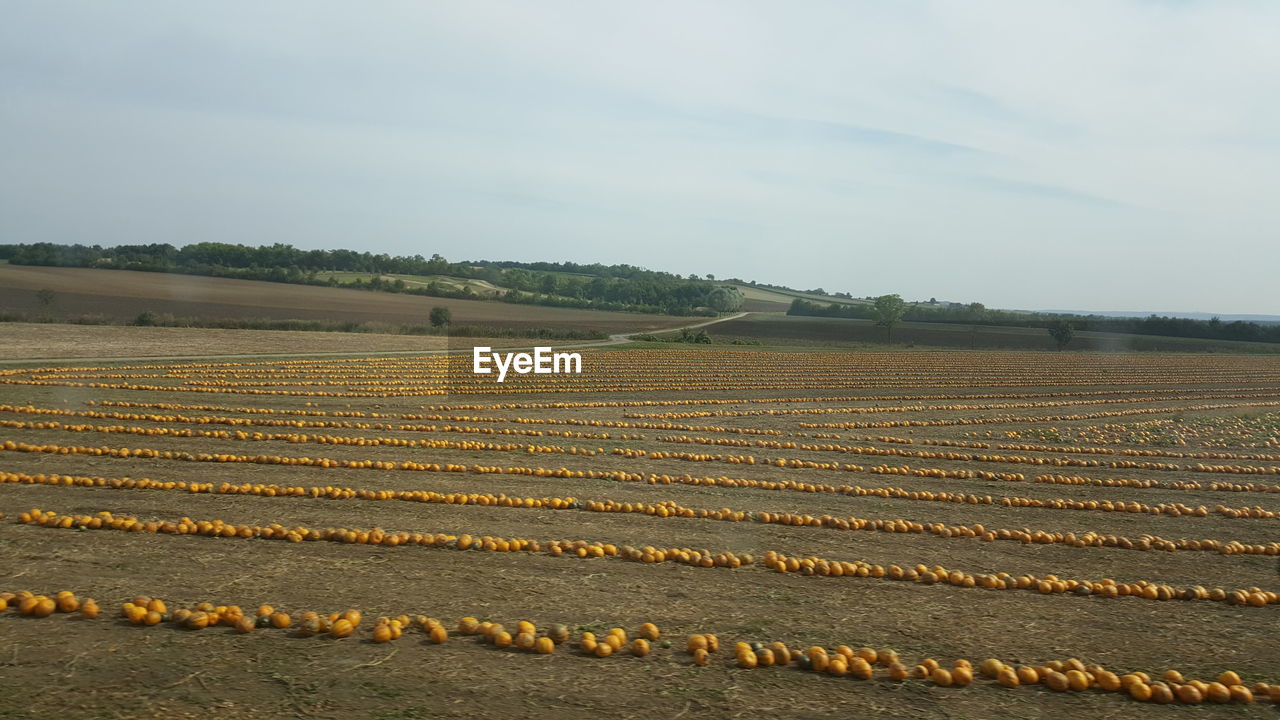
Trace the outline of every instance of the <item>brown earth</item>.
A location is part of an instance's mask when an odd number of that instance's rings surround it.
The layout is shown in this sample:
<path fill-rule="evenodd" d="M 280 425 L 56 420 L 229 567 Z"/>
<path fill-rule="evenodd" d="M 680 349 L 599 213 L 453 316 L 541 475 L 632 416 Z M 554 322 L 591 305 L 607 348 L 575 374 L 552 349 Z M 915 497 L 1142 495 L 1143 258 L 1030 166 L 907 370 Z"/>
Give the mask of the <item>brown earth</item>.
<path fill-rule="evenodd" d="M 69 317 L 81 315 L 102 315 L 129 322 L 142 312 L 166 313 L 174 316 L 213 319 L 243 318 L 319 320 L 337 322 L 383 323 L 390 326 L 425 325 L 432 306 L 449 307 L 454 324 L 517 328 L 568 328 L 616 333 L 666 328 L 689 324 L 689 318 L 453 299 L 347 289 L 163 273 L 73 268 L 19 266 L 0 263 L 0 309 L 38 315 Z M 55 292 L 55 302 L 46 308 L 35 294 L 43 288 Z"/>

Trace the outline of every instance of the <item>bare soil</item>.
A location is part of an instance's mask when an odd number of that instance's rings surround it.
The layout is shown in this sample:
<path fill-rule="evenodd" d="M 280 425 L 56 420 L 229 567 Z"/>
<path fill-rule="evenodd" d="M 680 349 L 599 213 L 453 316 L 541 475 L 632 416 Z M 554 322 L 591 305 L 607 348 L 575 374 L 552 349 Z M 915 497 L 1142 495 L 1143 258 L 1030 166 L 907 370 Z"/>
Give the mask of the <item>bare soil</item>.
<path fill-rule="evenodd" d="M 214 319 L 240 318 L 291 319 L 383 323 L 394 326 L 426 324 L 432 306 L 449 307 L 454 324 L 518 328 L 570 328 L 620 333 L 688 325 L 688 318 L 512 304 L 494 301 L 462 300 L 391 293 L 163 273 L 73 268 L 21 266 L 0 263 L 0 309 L 60 317 L 94 314 L 129 321 L 144 311 L 187 317 Z M 43 288 L 55 292 L 54 302 L 46 307 L 35 294 Z"/>

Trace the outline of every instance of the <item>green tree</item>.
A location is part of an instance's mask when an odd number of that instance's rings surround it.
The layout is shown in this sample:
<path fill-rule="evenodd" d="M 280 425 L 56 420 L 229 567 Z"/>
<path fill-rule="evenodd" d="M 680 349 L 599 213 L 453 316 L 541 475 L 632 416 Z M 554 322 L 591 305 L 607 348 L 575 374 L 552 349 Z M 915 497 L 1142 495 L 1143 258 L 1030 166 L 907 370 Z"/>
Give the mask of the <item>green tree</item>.
<path fill-rule="evenodd" d="M 730 312 L 738 310 L 742 306 L 744 299 L 742 293 L 735 288 L 728 286 L 721 286 L 714 289 L 707 295 L 707 302 L 709 307 L 718 312 Z"/>
<path fill-rule="evenodd" d="M 1066 321 L 1058 321 L 1047 328 L 1049 333 L 1056 343 L 1058 350 L 1062 351 L 1074 337 L 1074 328 L 1072 324 Z"/>
<path fill-rule="evenodd" d="M 891 332 L 893 325 L 900 321 L 906 310 L 906 304 L 899 294 L 890 294 L 877 297 L 872 305 L 876 324 L 886 329 L 886 342 L 891 342 Z"/>
<path fill-rule="evenodd" d="M 436 328 L 442 328 L 451 325 L 451 312 L 447 307 L 439 306 L 431 308 L 429 319 L 432 326 Z"/>

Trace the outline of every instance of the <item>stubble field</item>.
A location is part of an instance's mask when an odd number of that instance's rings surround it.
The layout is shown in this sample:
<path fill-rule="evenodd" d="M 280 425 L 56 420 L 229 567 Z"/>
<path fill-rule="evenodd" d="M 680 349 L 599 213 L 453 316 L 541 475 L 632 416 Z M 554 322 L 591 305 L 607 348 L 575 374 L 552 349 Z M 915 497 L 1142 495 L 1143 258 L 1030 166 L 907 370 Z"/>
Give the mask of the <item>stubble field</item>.
<path fill-rule="evenodd" d="M 96 599 L 101 615 L 21 613 L 18 595 L 0 615 L 0 716 L 443 717 L 823 716 L 851 711 L 890 717 L 1247 716 L 1274 714 L 1270 685 L 1280 680 L 1276 632 L 1280 584 L 1280 362 L 1255 356 L 998 353 L 806 353 L 585 350 L 581 376 L 518 376 L 500 386 L 443 357 L 72 366 L 0 370 L 0 592 Z M 233 626 L 264 604 L 289 615 L 289 628 Z M 701 658 L 686 649 L 694 634 L 715 634 L 720 649 Z M 464 617 L 502 625 L 488 641 L 459 626 Z M 548 655 L 519 647 L 559 633 L 569 633 Z M 607 658 L 597 649 L 614 627 L 628 635 Z M 348 637 L 337 620 L 349 608 L 363 615 Z M 656 624 L 661 637 L 634 649 L 644 623 Z M 122 605 L 162 598 L 154 617 Z M 1084 689 L 1056 691 L 1060 679 Z"/>

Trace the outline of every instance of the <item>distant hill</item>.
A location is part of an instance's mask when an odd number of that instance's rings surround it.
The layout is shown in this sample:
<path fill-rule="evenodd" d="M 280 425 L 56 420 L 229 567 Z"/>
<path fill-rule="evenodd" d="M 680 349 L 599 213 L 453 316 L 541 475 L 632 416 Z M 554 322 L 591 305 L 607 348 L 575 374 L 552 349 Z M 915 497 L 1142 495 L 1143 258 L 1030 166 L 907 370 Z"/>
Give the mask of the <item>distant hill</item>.
<path fill-rule="evenodd" d="M 1041 310 L 1036 312 L 1052 314 L 1091 315 L 1106 317 L 1127 318 L 1143 318 L 1153 315 L 1165 317 L 1183 318 L 1208 321 L 1215 317 L 1224 322 L 1232 322 L 1237 321 L 1264 324 L 1280 324 L 1280 315 L 1248 314 L 1220 314 L 1200 312 L 1151 312 L 1129 311 L 1090 311 L 1068 310 Z"/>

